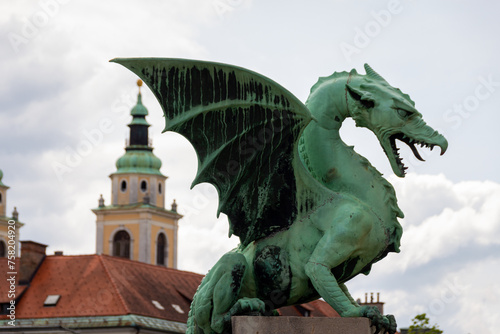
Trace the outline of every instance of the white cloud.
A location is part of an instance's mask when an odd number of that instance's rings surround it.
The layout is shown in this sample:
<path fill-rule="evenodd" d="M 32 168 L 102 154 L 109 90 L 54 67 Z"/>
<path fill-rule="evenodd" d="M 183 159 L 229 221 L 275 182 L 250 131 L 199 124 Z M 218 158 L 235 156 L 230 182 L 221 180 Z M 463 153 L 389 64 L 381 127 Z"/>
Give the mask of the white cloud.
<path fill-rule="evenodd" d="M 410 174 L 403 180 L 392 178 L 400 204 L 407 217 L 403 221 L 404 231 L 402 241 L 402 253 L 392 259 L 391 267 L 386 269 L 394 271 L 404 271 L 409 267 L 420 266 L 440 258 L 445 258 L 456 253 L 464 247 L 470 248 L 500 244 L 500 184 L 488 181 L 466 181 L 454 184 L 442 175 L 433 176 Z"/>
<path fill-rule="evenodd" d="M 458 311 L 453 319 L 464 332 L 471 333 L 475 333 L 496 334 L 500 325 L 500 318 L 498 314 L 500 307 L 500 281 L 498 280 L 500 264 L 500 259 L 496 253 L 493 257 L 482 259 L 476 263 L 466 266 L 456 274 L 464 281 L 469 282 L 469 286 L 460 293 L 456 302 L 458 305 Z"/>

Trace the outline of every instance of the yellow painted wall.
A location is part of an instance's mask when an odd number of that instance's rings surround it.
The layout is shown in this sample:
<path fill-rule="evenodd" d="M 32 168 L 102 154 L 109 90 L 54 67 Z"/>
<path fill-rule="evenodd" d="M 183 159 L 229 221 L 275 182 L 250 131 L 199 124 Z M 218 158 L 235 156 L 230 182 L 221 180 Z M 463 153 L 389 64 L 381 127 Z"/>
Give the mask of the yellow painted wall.
<path fill-rule="evenodd" d="M 136 211 L 131 211 L 127 213 L 113 214 L 109 214 L 104 215 L 103 219 L 107 222 L 114 221 L 118 221 L 135 220 L 140 219 L 140 213 Z M 152 221 L 157 222 L 163 223 L 169 225 L 174 226 L 175 222 L 172 218 L 157 214 L 153 211 L 153 212 L 149 211 L 151 212 L 151 217 Z"/>
<path fill-rule="evenodd" d="M 174 230 L 168 230 L 167 232 L 168 242 L 169 240 L 168 247 L 168 267 L 173 267 L 174 265 Z"/>
<path fill-rule="evenodd" d="M 152 217 L 154 221 L 163 223 L 174 226 L 174 224 L 175 224 L 173 219 L 168 217 L 161 216 L 159 215 L 153 214 L 153 217 Z"/>
<path fill-rule="evenodd" d="M 131 211 L 130 213 L 116 214 L 108 214 L 104 216 L 104 221 L 108 222 L 113 221 L 121 221 L 132 220 L 136 220 L 140 218 L 140 216 L 138 212 L 133 212 Z"/>
<path fill-rule="evenodd" d="M 118 225 L 113 225 L 107 226 L 105 225 L 103 229 L 103 244 L 104 242 L 103 249 L 103 254 L 111 255 L 113 254 L 110 254 L 109 240 L 111 233 L 115 230 Z"/>
<path fill-rule="evenodd" d="M 163 191 L 161 195 L 157 193 L 156 198 L 156 206 L 159 207 L 164 208 L 164 200 Z"/>
<path fill-rule="evenodd" d="M 156 206 L 159 207 L 163 208 L 165 207 L 164 202 L 165 186 L 165 182 L 162 180 L 158 180 L 156 186 Z M 159 184 L 161 184 L 161 193 L 160 195 L 159 188 Z"/>

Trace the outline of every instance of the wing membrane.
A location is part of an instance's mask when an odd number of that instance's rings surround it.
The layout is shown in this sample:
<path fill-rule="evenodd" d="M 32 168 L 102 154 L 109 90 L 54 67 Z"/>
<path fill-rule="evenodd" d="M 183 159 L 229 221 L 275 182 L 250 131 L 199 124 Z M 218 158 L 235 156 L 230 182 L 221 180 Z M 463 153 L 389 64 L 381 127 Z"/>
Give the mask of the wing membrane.
<path fill-rule="evenodd" d="M 186 137 L 195 148 L 198 159 L 198 172 L 192 186 L 207 181 L 215 186 L 219 195 L 219 211 L 229 216 L 230 232 L 240 237 L 243 245 L 290 226 L 297 214 L 297 187 L 294 166 L 298 140 L 302 131 L 311 119 L 310 112 L 295 96 L 273 81 L 254 72 L 235 66 L 194 60 L 155 58 L 128 58 L 111 60 L 128 68 L 138 75 L 152 90 L 163 108 L 166 120 L 165 131 L 175 131 Z"/>

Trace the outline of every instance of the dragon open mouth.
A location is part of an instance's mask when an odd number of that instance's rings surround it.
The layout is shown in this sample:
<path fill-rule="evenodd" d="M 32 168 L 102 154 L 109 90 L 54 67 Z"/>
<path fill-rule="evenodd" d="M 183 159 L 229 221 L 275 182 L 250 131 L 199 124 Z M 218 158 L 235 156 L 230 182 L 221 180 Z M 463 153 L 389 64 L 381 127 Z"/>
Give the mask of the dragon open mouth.
<path fill-rule="evenodd" d="M 403 164 L 402 159 L 399 154 L 399 149 L 396 145 L 396 139 L 401 141 L 408 145 L 417 159 L 421 161 L 425 161 L 421 156 L 418 151 L 415 145 L 419 145 L 422 147 L 426 147 L 432 150 L 436 144 L 430 144 L 423 141 L 416 140 L 408 137 L 402 133 L 397 133 L 389 137 L 389 141 L 398 167 L 402 175 L 405 175 L 408 168 Z"/>

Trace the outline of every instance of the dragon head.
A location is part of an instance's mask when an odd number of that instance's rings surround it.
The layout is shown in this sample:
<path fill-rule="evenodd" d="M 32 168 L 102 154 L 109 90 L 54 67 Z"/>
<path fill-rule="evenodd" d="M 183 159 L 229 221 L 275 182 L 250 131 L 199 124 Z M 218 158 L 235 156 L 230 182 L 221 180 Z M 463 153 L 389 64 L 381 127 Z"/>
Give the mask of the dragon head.
<path fill-rule="evenodd" d="M 393 172 L 400 177 L 404 177 L 407 169 L 402 162 L 397 144 L 398 140 L 408 145 L 417 159 L 424 161 L 415 146 L 419 145 L 432 149 L 438 145 L 441 149 L 441 155 L 445 153 L 448 145 L 447 140 L 423 121 L 422 116 L 415 108 L 415 104 L 407 94 L 403 94 L 399 89 L 393 87 L 367 64 L 365 64 L 366 76 L 356 75 L 355 69 L 351 72 L 350 79 L 346 85 L 346 97 L 349 114 L 356 121 L 356 126 L 369 128 L 376 135 L 390 162 Z"/>

